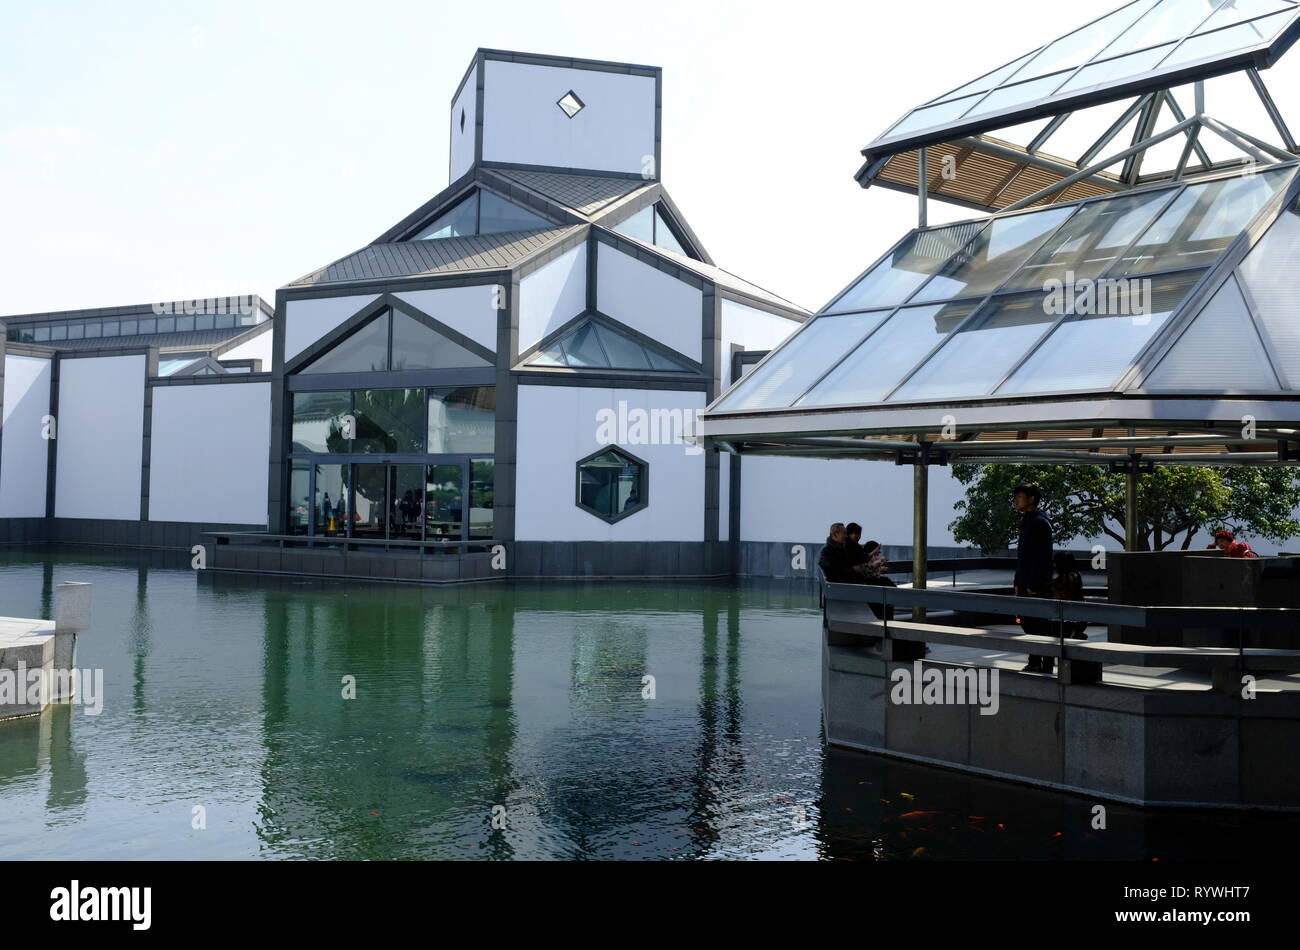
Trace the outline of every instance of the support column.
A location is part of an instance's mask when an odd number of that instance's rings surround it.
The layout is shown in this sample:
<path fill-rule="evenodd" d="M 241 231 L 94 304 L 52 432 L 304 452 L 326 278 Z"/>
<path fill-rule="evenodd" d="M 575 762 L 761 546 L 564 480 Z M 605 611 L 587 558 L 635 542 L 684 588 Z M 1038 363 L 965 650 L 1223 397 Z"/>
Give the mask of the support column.
<path fill-rule="evenodd" d="M 1125 550 L 1131 552 L 1137 550 L 1138 516 L 1138 482 L 1139 476 L 1137 456 L 1131 456 L 1126 471 L 1125 533 Z"/>
<path fill-rule="evenodd" d="M 913 589 L 921 590 L 927 588 L 928 536 L 928 475 L 929 467 L 923 452 L 914 467 L 913 534 Z M 912 620 L 916 622 L 924 622 L 926 618 L 926 608 L 916 606 L 912 611 Z"/>
<path fill-rule="evenodd" d="M 918 228 L 925 229 L 928 225 L 928 149 L 922 146 L 919 150 L 918 167 Z"/>

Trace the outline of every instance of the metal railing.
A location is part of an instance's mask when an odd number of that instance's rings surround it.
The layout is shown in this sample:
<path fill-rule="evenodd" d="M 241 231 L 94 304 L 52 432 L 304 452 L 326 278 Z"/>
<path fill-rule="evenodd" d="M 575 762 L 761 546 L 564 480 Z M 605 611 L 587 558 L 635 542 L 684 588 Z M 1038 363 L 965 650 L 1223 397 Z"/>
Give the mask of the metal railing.
<path fill-rule="evenodd" d="M 255 548 L 274 547 L 281 550 L 292 549 L 324 549 L 360 552 L 379 551 L 391 551 L 428 555 L 491 553 L 492 548 L 506 542 L 483 539 L 444 541 L 297 535 L 270 534 L 259 532 L 219 532 L 205 532 L 205 536 L 216 537 L 217 544 Z"/>
<path fill-rule="evenodd" d="M 1062 659 L 1063 677 L 1073 682 L 1100 682 L 1103 665 L 1163 667 L 1213 672 L 1216 686 L 1227 682 L 1227 674 L 1255 671 L 1300 672 L 1300 651 L 1244 647 L 1246 630 L 1292 633 L 1300 644 L 1300 608 L 1146 606 L 1008 596 L 1003 594 L 830 583 L 826 585 L 825 614 L 827 628 L 836 633 L 912 644 L 941 643 Z M 1234 647 L 1178 647 L 1074 640 L 1065 635 L 1065 625 L 1071 621 L 1153 629 L 1236 628 L 1239 644 Z M 977 627 L 963 628 L 888 619 L 892 608 L 952 610 L 956 613 L 1042 619 L 1055 624 L 1056 636 L 1009 633 Z M 835 605 L 877 605 L 886 619 L 843 610 Z M 918 659 L 915 649 L 887 649 L 892 659 Z"/>

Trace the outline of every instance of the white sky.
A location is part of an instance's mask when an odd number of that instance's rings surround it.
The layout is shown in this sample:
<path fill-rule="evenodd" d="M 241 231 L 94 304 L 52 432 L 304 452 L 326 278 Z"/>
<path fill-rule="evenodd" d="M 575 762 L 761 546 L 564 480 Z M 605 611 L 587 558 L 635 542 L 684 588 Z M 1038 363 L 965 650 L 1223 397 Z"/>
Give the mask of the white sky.
<path fill-rule="evenodd" d="M 820 306 L 914 224 L 915 199 L 854 183 L 860 149 L 907 110 L 1119 5 L 1113 0 L 1050 4 L 1037 0 L 929 0 L 920 4 L 802 2 L 797 5 L 705 0 L 627 4 L 585 1 L 493 0 L 487 3 L 396 2 L 123 2 L 4 3 L 0 17 L 0 314 L 251 293 L 272 299 L 276 288 L 365 244 L 447 185 L 449 100 L 477 46 L 658 65 L 664 68 L 663 179 L 718 264 L 813 309 Z M 1292 61 L 1264 75 L 1294 125 L 1300 127 L 1299 65 Z M 971 217 L 969 212 L 935 203 L 934 221 Z M 1232 119 L 1211 93 L 1208 112 Z"/>

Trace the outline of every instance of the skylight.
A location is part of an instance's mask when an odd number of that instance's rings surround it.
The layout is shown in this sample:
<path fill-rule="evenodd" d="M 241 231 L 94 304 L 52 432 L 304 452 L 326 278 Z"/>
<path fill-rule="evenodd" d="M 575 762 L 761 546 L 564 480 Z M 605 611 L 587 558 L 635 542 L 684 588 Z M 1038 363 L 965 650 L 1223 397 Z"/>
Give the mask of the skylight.
<path fill-rule="evenodd" d="M 1167 85 L 1170 75 L 1199 66 L 1201 75 L 1221 72 L 1227 63 L 1282 46 L 1300 26 L 1300 5 L 1294 0 L 1135 0 L 1117 10 L 1013 62 L 909 112 L 867 150 L 889 151 L 892 144 L 960 127 L 1009 125 L 1045 102 L 1058 101 L 1061 112 L 1072 97 L 1104 98 L 1113 89 L 1117 97 Z"/>
<path fill-rule="evenodd" d="M 489 191 L 476 189 L 408 240 L 431 240 L 480 234 L 499 233 L 523 230 L 537 230 L 554 227 L 553 223 L 532 212 Z"/>
<path fill-rule="evenodd" d="M 914 232 L 736 385 L 716 407 L 721 412 L 913 402 L 1112 388 L 1172 317 L 1199 281 L 1297 173 L 1294 165 L 1257 173 L 1177 185 Z"/>
<path fill-rule="evenodd" d="M 692 368 L 667 356 L 602 322 L 588 318 L 558 339 L 542 349 L 528 361 L 528 365 L 577 369 L 604 369 L 679 372 L 693 372 Z"/>

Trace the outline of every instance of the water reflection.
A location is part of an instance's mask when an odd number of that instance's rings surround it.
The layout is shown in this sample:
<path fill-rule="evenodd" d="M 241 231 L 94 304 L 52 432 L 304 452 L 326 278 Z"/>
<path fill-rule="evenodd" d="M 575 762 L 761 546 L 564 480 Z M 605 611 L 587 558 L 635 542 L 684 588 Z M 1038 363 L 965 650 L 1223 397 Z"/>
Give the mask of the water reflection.
<path fill-rule="evenodd" d="M 79 643 L 79 665 L 105 669 L 105 707 L 97 718 L 65 706 L 0 728 L 0 857 L 295 857 L 363 859 L 662 859 L 763 858 L 880 859 L 1213 857 L 1300 841 L 1294 823 L 1275 819 L 1263 826 L 1221 816 L 1167 820 L 1112 805 L 1105 833 L 1090 828 L 1090 804 L 1065 796 L 852 753 L 822 750 L 820 713 L 820 620 L 814 591 L 800 584 L 495 584 L 475 587 L 425 588 L 194 574 L 183 557 L 156 554 L 129 560 L 80 552 L 0 553 L 0 594 L 8 614 L 31 617 L 48 607 L 53 585 L 70 578 L 95 582 L 95 624 Z"/>

